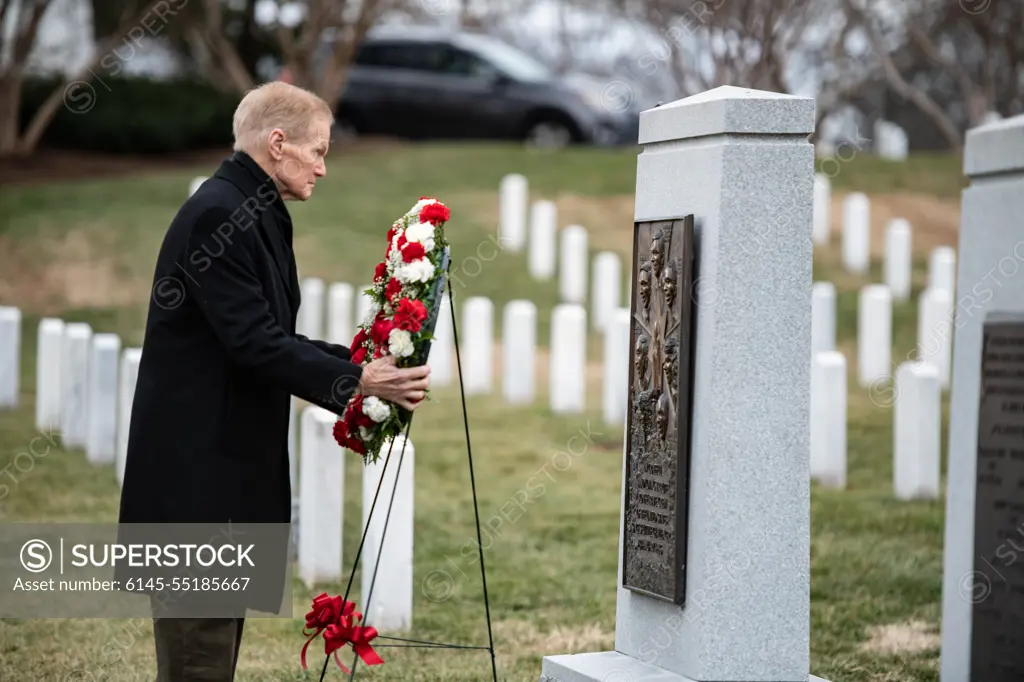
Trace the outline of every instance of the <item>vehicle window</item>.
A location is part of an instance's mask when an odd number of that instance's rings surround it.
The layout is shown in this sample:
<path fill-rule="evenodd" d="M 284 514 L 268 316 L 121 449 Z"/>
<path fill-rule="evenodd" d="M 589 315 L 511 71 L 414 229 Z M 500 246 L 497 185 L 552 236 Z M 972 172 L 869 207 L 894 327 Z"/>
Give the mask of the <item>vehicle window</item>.
<path fill-rule="evenodd" d="M 425 71 L 440 71 L 445 48 L 436 44 L 413 42 L 394 42 L 392 43 L 374 43 L 361 47 L 354 60 L 357 65 L 366 66 L 406 69 Z"/>
<path fill-rule="evenodd" d="M 479 59 L 518 80 L 529 81 L 542 81 L 552 77 L 552 72 L 544 65 L 526 52 L 495 39 L 476 36 L 462 36 L 460 40 L 467 49 L 475 53 Z"/>
<path fill-rule="evenodd" d="M 496 70 L 491 64 L 468 52 L 452 48 L 448 48 L 443 51 L 439 65 L 439 70 L 444 74 L 477 77 L 488 77 L 495 74 Z"/>

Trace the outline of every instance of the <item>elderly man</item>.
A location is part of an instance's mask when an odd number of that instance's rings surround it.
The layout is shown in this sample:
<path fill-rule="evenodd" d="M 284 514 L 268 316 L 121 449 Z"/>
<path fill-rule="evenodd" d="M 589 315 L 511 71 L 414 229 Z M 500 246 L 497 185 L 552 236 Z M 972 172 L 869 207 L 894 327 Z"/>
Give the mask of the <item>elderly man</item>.
<path fill-rule="evenodd" d="M 179 210 L 165 235 L 157 260 L 132 413 L 120 512 L 120 523 L 289 523 L 292 514 L 287 438 L 292 395 L 341 415 L 353 392 L 377 396 L 414 411 L 426 394 L 428 367 L 398 368 L 390 357 L 360 367 L 350 361 L 350 349 L 294 333 L 300 293 L 293 247 L 293 226 L 285 200 L 309 200 L 318 179 L 326 175 L 325 160 L 333 118 L 329 105 L 311 93 L 283 82 L 271 82 L 249 92 L 239 103 L 233 119 L 234 152 Z M 233 679 L 244 619 L 154 618 L 158 682 L 226 682 Z"/>

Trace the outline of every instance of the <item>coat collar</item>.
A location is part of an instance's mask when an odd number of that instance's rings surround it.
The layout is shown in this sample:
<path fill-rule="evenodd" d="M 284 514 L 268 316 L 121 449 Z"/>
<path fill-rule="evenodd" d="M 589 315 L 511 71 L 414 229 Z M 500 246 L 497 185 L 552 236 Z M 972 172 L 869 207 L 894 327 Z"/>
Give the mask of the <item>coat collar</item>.
<path fill-rule="evenodd" d="M 293 232 L 291 216 L 272 179 L 250 155 L 241 151 L 237 151 L 222 163 L 214 175 L 234 185 L 247 197 L 254 198 L 259 202 L 258 207 L 264 209 L 261 221 L 265 242 L 274 256 L 275 263 L 288 289 L 288 294 L 293 306 L 293 314 L 298 308 L 301 296 L 293 250 Z"/>
<path fill-rule="evenodd" d="M 272 210 L 290 246 L 292 240 L 292 226 L 291 217 L 285 203 L 272 179 L 262 167 L 247 152 L 237 151 L 223 162 L 215 174 L 233 184 L 248 197 L 258 198 L 263 206 Z"/>

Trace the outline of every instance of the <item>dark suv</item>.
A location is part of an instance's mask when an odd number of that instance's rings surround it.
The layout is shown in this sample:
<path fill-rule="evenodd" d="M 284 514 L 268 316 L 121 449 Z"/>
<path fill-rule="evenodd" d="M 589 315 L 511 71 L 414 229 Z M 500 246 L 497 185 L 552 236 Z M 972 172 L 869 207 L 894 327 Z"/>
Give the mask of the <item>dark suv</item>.
<path fill-rule="evenodd" d="M 478 34 L 401 26 L 376 29 L 368 34 L 357 50 L 337 112 L 338 131 L 343 135 L 385 135 L 416 139 L 517 139 L 537 146 L 558 147 L 573 143 L 608 145 L 636 143 L 639 112 L 604 83 L 585 76 L 557 76 L 531 56 L 495 38 Z"/>

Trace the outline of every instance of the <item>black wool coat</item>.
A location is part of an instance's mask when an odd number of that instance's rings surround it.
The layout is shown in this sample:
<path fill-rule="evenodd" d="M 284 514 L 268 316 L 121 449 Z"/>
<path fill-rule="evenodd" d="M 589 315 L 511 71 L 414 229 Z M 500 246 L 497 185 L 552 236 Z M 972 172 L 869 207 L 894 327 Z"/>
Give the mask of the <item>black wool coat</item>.
<path fill-rule="evenodd" d="M 291 396 L 296 396 L 340 415 L 359 382 L 362 367 L 350 362 L 350 349 L 294 333 L 300 298 L 289 213 L 269 176 L 247 154 L 236 152 L 183 204 L 166 233 L 158 256 L 132 410 L 119 518 L 120 523 L 289 523 L 291 516 L 291 487 L 287 440 Z"/>

